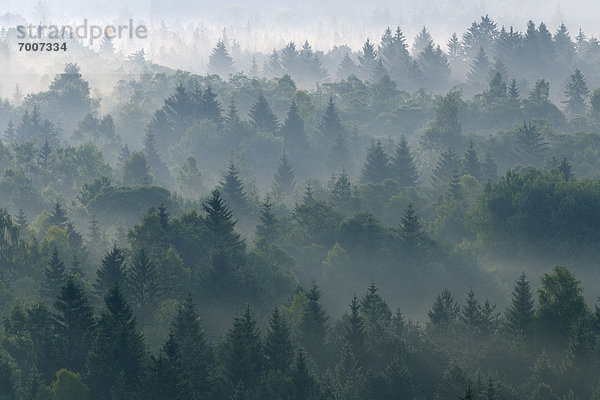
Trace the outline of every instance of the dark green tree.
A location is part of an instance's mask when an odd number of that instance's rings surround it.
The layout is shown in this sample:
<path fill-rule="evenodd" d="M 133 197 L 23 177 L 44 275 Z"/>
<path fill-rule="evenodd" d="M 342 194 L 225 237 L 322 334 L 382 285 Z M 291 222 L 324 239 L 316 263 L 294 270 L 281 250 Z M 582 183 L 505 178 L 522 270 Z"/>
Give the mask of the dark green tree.
<path fill-rule="evenodd" d="M 474 333 L 478 333 L 480 328 L 482 324 L 481 307 L 472 289 L 472 287 L 467 294 L 467 297 L 465 301 L 465 305 L 461 308 L 460 320 L 463 326 L 469 331 Z"/>
<path fill-rule="evenodd" d="M 265 340 L 264 350 L 265 356 L 265 367 L 269 370 L 279 371 L 285 373 L 291 369 L 293 362 L 293 355 L 294 351 L 291 339 L 290 330 L 285 320 L 281 315 L 278 308 L 274 308 L 269 318 L 269 324 Z"/>
<path fill-rule="evenodd" d="M 284 140 L 284 150 L 290 155 L 291 159 L 298 162 L 306 159 L 309 148 L 308 140 L 304 128 L 304 122 L 299 112 L 298 107 L 295 101 L 292 101 L 285 121 L 280 130 Z"/>
<path fill-rule="evenodd" d="M 487 56 L 482 46 L 479 51 L 472 64 L 470 70 L 467 74 L 467 81 L 471 84 L 478 88 L 482 88 L 488 81 L 490 73 L 490 64 Z"/>
<path fill-rule="evenodd" d="M 402 187 L 407 187 L 416 186 L 418 179 L 418 173 L 415 161 L 413 155 L 411 154 L 409 146 L 405 136 L 402 136 L 397 146 L 396 146 L 394 154 L 390 161 L 390 167 L 393 178 L 397 180 Z"/>
<path fill-rule="evenodd" d="M 361 179 L 364 183 L 380 183 L 391 176 L 390 170 L 389 159 L 380 141 L 378 141 L 371 144 L 368 150 L 366 160 L 363 169 Z"/>
<path fill-rule="evenodd" d="M 92 284 L 96 295 L 102 298 L 107 294 L 110 289 L 117 285 L 125 287 L 126 283 L 125 264 L 125 258 L 123 250 L 116 246 L 116 243 L 112 249 L 106 252 L 102 258 L 100 267 L 96 272 L 96 281 Z"/>
<path fill-rule="evenodd" d="M 146 357 L 143 336 L 137 332 L 137 322 L 119 286 L 115 286 L 109 292 L 105 298 L 106 307 L 100 316 L 98 323 L 97 331 L 93 345 L 87 361 L 87 368 L 86 381 L 89 385 L 91 398 L 101 400 L 112 398 L 111 394 L 120 393 L 130 398 L 137 392 L 137 387 L 140 382 Z"/>
<path fill-rule="evenodd" d="M 159 154 L 156 136 L 150 131 L 148 131 L 144 139 L 144 151 L 148 165 L 151 171 L 153 176 L 157 178 L 158 183 L 164 186 L 169 186 L 171 181 L 169 172 L 167 166 L 163 162 Z"/>
<path fill-rule="evenodd" d="M 347 168 L 350 169 L 352 166 L 352 162 L 349 150 L 345 133 L 339 132 L 335 137 L 328 154 L 327 164 L 331 171 L 336 172 L 343 170 Z"/>
<path fill-rule="evenodd" d="M 531 124 L 524 122 L 522 126 L 517 126 L 513 133 L 514 141 L 516 146 L 517 154 L 524 160 L 537 164 L 541 162 L 545 151 L 546 145 L 543 135 L 535 124 Z"/>
<path fill-rule="evenodd" d="M 60 259 L 58 249 L 54 247 L 51 257 L 45 269 L 45 278 L 42 285 L 42 292 L 47 300 L 57 299 L 56 298 L 60 292 L 60 288 L 64 286 L 67 278 L 65 266 L 62 260 Z"/>
<path fill-rule="evenodd" d="M 66 212 L 60 203 L 56 202 L 53 209 L 45 223 L 47 227 L 53 226 L 64 227 L 68 224 L 68 220 Z"/>
<path fill-rule="evenodd" d="M 224 339 L 220 353 L 221 365 L 223 369 L 223 373 L 227 381 L 229 388 L 233 389 L 241 385 L 244 391 L 252 393 L 255 397 L 260 384 L 260 379 L 263 369 L 263 352 L 260 334 L 254 314 L 251 310 L 248 304 L 242 314 L 234 317 L 233 327 L 229 329 Z"/>
<path fill-rule="evenodd" d="M 431 310 L 427 314 L 434 329 L 447 330 L 457 319 L 459 315 L 459 307 L 452 294 L 447 288 L 444 288 L 440 294 L 436 298 Z"/>
<path fill-rule="evenodd" d="M 281 156 L 274 178 L 272 186 L 273 193 L 278 197 L 286 198 L 291 194 L 294 188 L 295 184 L 295 175 L 293 171 L 292 166 L 288 157 L 284 151 Z"/>
<path fill-rule="evenodd" d="M 195 305 L 190 294 L 186 299 L 180 307 L 171 326 L 169 338 L 176 347 L 176 353 L 171 357 L 177 366 L 182 384 L 185 388 L 184 392 L 189 394 L 188 399 L 198 400 L 207 398 L 213 391 L 211 380 L 212 372 L 214 368 L 214 362 L 212 350 L 209 344 Z"/>
<path fill-rule="evenodd" d="M 7 128 L 4 132 L 4 140 L 9 143 L 15 143 L 16 139 L 17 139 L 16 132 L 14 125 L 14 124 L 11 119 L 8 124 Z"/>
<path fill-rule="evenodd" d="M 496 162 L 492 155 L 492 153 L 488 151 L 482 164 L 482 176 L 484 180 L 490 180 L 494 183 L 498 178 L 498 167 Z"/>
<path fill-rule="evenodd" d="M 329 329 L 327 325 L 328 318 L 325 310 L 320 302 L 321 294 L 315 282 L 313 282 L 311 289 L 307 294 L 307 301 L 302 313 L 299 325 L 299 340 L 304 349 L 313 359 L 319 363 L 325 361 L 325 342 Z"/>
<path fill-rule="evenodd" d="M 301 348 L 297 353 L 291 375 L 292 383 L 292 394 L 291 399 L 295 400 L 314 399 L 320 398 L 320 390 L 318 384 L 318 382 L 314 376 L 309 366 L 308 361 L 303 350 Z"/>
<path fill-rule="evenodd" d="M 445 193 L 455 172 L 459 167 L 460 163 L 455 152 L 449 149 L 440 154 L 440 158 L 437 163 L 435 168 L 432 173 L 431 181 L 434 188 L 438 193 Z"/>
<path fill-rule="evenodd" d="M 69 275 L 65 285 L 60 288 L 60 294 L 54 305 L 57 312 L 55 316 L 57 327 L 59 351 L 61 355 L 61 366 L 71 371 L 78 373 L 84 373 L 86 358 L 91 346 L 94 335 L 94 320 L 93 309 L 90 303 L 89 297 L 81 285 L 73 275 Z"/>
<path fill-rule="evenodd" d="M 361 305 L 357 298 L 355 293 L 350 304 L 350 312 L 345 314 L 343 317 L 344 327 L 344 340 L 349 344 L 357 359 L 361 359 L 364 355 L 365 334 L 365 330 L 363 318 L 360 312 Z"/>
<path fill-rule="evenodd" d="M 412 204 L 409 204 L 403 214 L 398 229 L 398 233 L 404 249 L 408 255 L 414 256 L 422 253 L 425 248 L 425 234 L 423 230 L 423 224 L 416 212 Z"/>
<path fill-rule="evenodd" d="M 258 130 L 266 133 L 275 134 L 280 126 L 276 116 L 272 113 L 271 107 L 263 93 L 261 91 L 256 101 L 252 106 L 249 114 L 252 125 Z"/>
<path fill-rule="evenodd" d="M 232 160 L 230 161 L 227 172 L 223 181 L 220 182 L 220 189 L 232 210 L 237 216 L 245 216 L 249 206 L 249 202 L 246 191 L 244 190 L 244 186 L 239 176 L 239 171 Z"/>
<path fill-rule="evenodd" d="M 330 96 L 325 112 L 320 122 L 319 127 L 319 132 L 326 144 L 333 143 L 338 134 L 343 134 L 345 131 L 341 123 L 341 120 L 332 97 Z"/>
<path fill-rule="evenodd" d="M 447 57 L 440 47 L 439 45 L 434 47 L 433 44 L 429 44 L 418 54 L 418 63 L 421 73 L 421 81 L 423 86 L 431 90 L 441 91 L 447 88 L 449 76 L 451 72 Z"/>
<path fill-rule="evenodd" d="M 365 335 L 365 346 L 367 365 L 373 367 L 381 360 L 385 360 L 390 354 L 388 337 L 392 319 L 392 313 L 388 305 L 378 292 L 377 294 L 378 289 L 372 281 L 361 301 L 360 314 L 364 323 Z"/>
<path fill-rule="evenodd" d="M 473 142 L 471 141 L 462 161 L 462 173 L 470 175 L 480 180 L 482 176 L 482 166 L 477 153 L 473 146 Z"/>
<path fill-rule="evenodd" d="M 575 277 L 565 266 L 555 266 L 552 273 L 543 275 L 541 280 L 542 286 L 538 291 L 538 306 L 536 312 L 537 318 L 541 327 L 548 336 L 555 338 L 563 343 L 567 340 L 569 333 L 574 327 L 579 320 L 585 318 L 588 312 L 583 295 L 583 289 L 580 282 Z"/>
<path fill-rule="evenodd" d="M 256 236 L 260 239 L 262 239 L 269 243 L 273 243 L 280 240 L 279 233 L 279 222 L 272 210 L 272 204 L 271 199 L 268 195 L 262 204 L 262 208 L 259 223 L 256 227 Z"/>
<path fill-rule="evenodd" d="M 513 335 L 521 335 L 528 337 L 532 333 L 535 321 L 535 311 L 533 295 L 524 271 L 516 282 L 512 292 L 512 297 L 511 304 L 505 314 L 508 328 Z"/>
<path fill-rule="evenodd" d="M 207 87 L 202 93 L 201 98 L 200 117 L 208 119 L 214 122 L 217 126 L 221 126 L 223 119 L 223 109 L 220 103 L 217 99 L 217 95 L 213 92 L 211 86 L 207 86 Z"/>
<path fill-rule="evenodd" d="M 577 115 L 585 115 L 587 109 L 585 102 L 590 93 L 583 75 L 579 69 L 576 69 L 573 74 L 570 75 L 565 87 L 565 92 L 566 100 L 564 101 L 566 111 L 572 116 Z"/>
<path fill-rule="evenodd" d="M 127 281 L 128 293 L 131 298 L 131 303 L 137 317 L 142 325 L 148 323 L 159 302 L 161 297 L 160 288 L 156 267 L 153 261 L 149 259 L 144 249 L 140 249 L 135 255 L 127 272 Z"/>
<path fill-rule="evenodd" d="M 148 185 L 152 184 L 153 180 L 146 157 L 143 152 L 134 152 L 131 156 L 125 163 L 123 167 L 123 184 L 130 186 L 143 185 Z"/>

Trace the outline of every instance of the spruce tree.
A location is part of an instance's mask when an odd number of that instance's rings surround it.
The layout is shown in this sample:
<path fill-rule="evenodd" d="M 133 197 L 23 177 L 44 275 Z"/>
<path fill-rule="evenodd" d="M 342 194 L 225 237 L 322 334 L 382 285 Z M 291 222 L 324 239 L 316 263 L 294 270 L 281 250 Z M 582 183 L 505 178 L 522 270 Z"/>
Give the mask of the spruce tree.
<path fill-rule="evenodd" d="M 410 151 L 408 143 L 404 135 L 402 136 L 397 146 L 396 146 L 394 154 L 390 161 L 390 167 L 393 178 L 397 180 L 401 187 L 409 187 L 416 186 L 418 178 L 418 173 L 414 158 Z"/>
<path fill-rule="evenodd" d="M 332 97 L 330 96 L 325 112 L 322 118 L 318 128 L 321 136 L 327 145 L 334 141 L 338 134 L 343 134 L 345 131 L 341 123 L 340 117 L 336 109 L 335 104 Z"/>
<path fill-rule="evenodd" d="M 292 101 L 285 121 L 280 130 L 284 140 L 284 148 L 287 153 L 290 154 L 291 159 L 298 162 L 306 159 L 309 147 L 307 137 L 304 128 L 304 122 L 300 115 L 296 102 Z"/>
<path fill-rule="evenodd" d="M 119 286 L 115 286 L 109 292 L 105 298 L 106 307 L 100 316 L 97 326 L 97 332 L 87 362 L 87 372 L 86 381 L 90 388 L 90 397 L 94 400 L 103 400 L 111 398 L 111 394 L 119 393 L 130 398 L 135 394 L 142 374 L 146 355 L 144 341 L 142 335 L 137 332 L 137 322 Z"/>
<path fill-rule="evenodd" d="M 112 249 L 106 252 L 102 258 L 100 267 L 96 272 L 96 281 L 92 284 L 96 295 L 102 298 L 107 294 L 110 289 L 117 285 L 124 288 L 126 283 L 125 264 L 125 259 L 123 251 L 115 244 Z"/>
<path fill-rule="evenodd" d="M 281 64 L 281 58 L 277 50 L 274 49 L 269 57 L 265 62 L 263 68 L 263 74 L 268 78 L 274 78 L 282 76 L 285 73 Z"/>
<path fill-rule="evenodd" d="M 249 115 L 252 124 L 258 131 L 274 134 L 276 133 L 279 127 L 279 123 L 276 116 L 274 115 L 266 98 L 261 91 L 256 101 L 251 107 Z"/>
<path fill-rule="evenodd" d="M 508 87 L 508 95 L 510 99 L 518 104 L 519 104 L 520 100 L 520 95 L 517 82 L 516 79 L 512 79 L 509 86 Z"/>
<path fill-rule="evenodd" d="M 126 162 L 128 161 L 131 156 L 131 154 L 127 145 L 126 143 L 120 150 L 119 152 L 118 161 L 119 170 L 122 172 Z"/>
<path fill-rule="evenodd" d="M 387 353 L 387 348 L 389 344 L 387 339 L 392 319 L 392 313 L 388 305 L 378 292 L 377 294 L 378 289 L 372 281 L 361 301 L 360 314 L 364 322 L 365 336 L 365 350 L 368 354 L 369 365 L 377 364 L 377 360 L 384 358 Z"/>
<path fill-rule="evenodd" d="M 300 75 L 300 71 L 301 67 L 299 53 L 294 42 L 290 42 L 280 51 L 281 59 L 281 65 L 288 74 L 292 76 L 296 76 Z"/>
<path fill-rule="evenodd" d="M 473 142 L 471 141 L 462 161 L 462 174 L 469 175 L 474 177 L 479 180 L 481 179 L 481 172 L 482 167 L 477 153 L 473 146 Z"/>
<path fill-rule="evenodd" d="M 219 39 L 209 58 L 209 62 L 208 69 L 211 74 L 219 74 L 224 77 L 228 77 L 233 71 L 233 65 L 234 63 L 226 47 L 225 42 L 221 39 Z"/>
<path fill-rule="evenodd" d="M 14 124 L 11 119 L 8 124 L 7 128 L 4 132 L 4 140 L 9 143 L 15 143 L 17 138 L 16 135 L 15 126 L 14 128 Z"/>
<path fill-rule="evenodd" d="M 418 63 L 421 73 L 421 81 L 423 86 L 429 89 L 440 91 L 446 89 L 448 84 L 448 80 L 451 72 L 446 54 L 442 51 L 439 45 L 435 47 L 431 44 L 428 44 L 418 56 Z"/>
<path fill-rule="evenodd" d="M 377 52 L 374 45 L 367 39 L 362 48 L 362 54 L 358 55 L 359 61 L 359 72 L 362 79 L 369 80 L 376 80 L 376 71 L 378 60 L 377 56 Z"/>
<path fill-rule="evenodd" d="M 50 215 L 46 221 L 45 225 L 49 227 L 52 226 L 64 227 L 68 224 L 68 219 L 66 215 L 66 212 L 60 203 L 56 202 L 53 209 L 50 213 Z"/>
<path fill-rule="evenodd" d="M 159 283 L 156 268 L 154 262 L 148 258 L 145 251 L 142 249 L 136 253 L 127 272 L 127 285 L 133 307 L 136 315 L 142 325 L 146 324 L 150 319 L 158 304 L 161 296 Z"/>
<path fill-rule="evenodd" d="M 291 399 L 294 400 L 315 399 L 320 398 L 320 392 L 317 380 L 315 379 L 309 366 L 304 352 L 301 348 L 297 353 L 295 358 L 294 367 L 291 374 L 292 384 L 292 394 Z"/>
<path fill-rule="evenodd" d="M 452 179 L 454 173 L 459 167 L 459 161 L 455 152 L 448 148 L 446 151 L 442 152 L 434 170 L 433 170 L 431 179 L 432 185 L 438 193 L 445 192 Z"/>
<path fill-rule="evenodd" d="M 455 201 L 461 203 L 464 199 L 463 188 L 461 184 L 461 174 L 459 170 L 455 170 L 453 174 L 446 193 L 446 199 L 449 201 Z"/>
<path fill-rule="evenodd" d="M 245 245 L 244 240 L 240 238 L 240 234 L 235 230 L 236 220 L 233 219 L 232 213 L 223 200 L 218 190 L 213 190 L 209 199 L 203 204 L 203 208 L 206 213 L 205 222 L 209 230 L 213 234 L 214 240 L 214 251 L 223 252 L 232 256 L 234 260 L 238 261 L 242 258 L 245 251 Z"/>
<path fill-rule="evenodd" d="M 143 398 L 151 400 L 158 400 L 166 398 L 177 400 L 186 400 L 192 398 L 190 389 L 185 383 L 182 376 L 182 370 L 179 362 L 180 354 L 180 350 L 170 334 L 167 340 L 157 354 L 150 357 L 150 361 L 143 378 L 142 387 L 139 393 Z"/>
<path fill-rule="evenodd" d="M 134 152 L 131 156 L 125 163 L 123 167 L 123 184 L 129 186 L 144 185 L 148 185 L 152 184 L 153 180 L 145 154 L 142 152 Z"/>
<path fill-rule="evenodd" d="M 459 307 L 450 291 L 445 287 L 440 294 L 436 298 L 431 310 L 427 314 L 434 329 L 446 330 L 455 322 L 459 315 Z"/>
<path fill-rule="evenodd" d="M 266 368 L 273 371 L 279 371 L 286 374 L 292 366 L 293 360 L 293 348 L 291 340 L 290 331 L 285 320 L 281 315 L 278 308 L 274 308 L 269 318 L 269 323 L 264 348 Z"/>
<path fill-rule="evenodd" d="M 179 368 L 182 383 L 186 388 L 186 392 L 190 394 L 189 399 L 198 400 L 206 398 L 212 390 L 211 381 L 211 372 L 214 367 L 212 350 L 209 344 L 195 305 L 190 294 L 179 308 L 174 320 L 171 325 L 169 336 L 177 348 L 178 352 L 175 361 Z"/>
<path fill-rule="evenodd" d="M 65 266 L 62 260 L 60 259 L 58 249 L 55 247 L 52 252 L 51 257 L 45 269 L 45 278 L 42 285 L 42 292 L 45 298 L 51 302 L 56 298 L 60 291 L 60 289 L 66 282 L 67 276 Z"/>
<path fill-rule="evenodd" d="M 479 51 L 471 66 L 470 70 L 467 74 L 467 78 L 468 82 L 477 87 L 481 87 L 486 84 L 489 78 L 490 70 L 490 64 L 486 54 L 482 46 Z"/>
<path fill-rule="evenodd" d="M 352 189 L 350 180 L 344 169 L 342 173 L 334 179 L 333 183 L 330 188 L 330 195 L 331 201 L 335 207 L 339 208 L 346 211 L 351 211 L 352 205 Z"/>
<path fill-rule="evenodd" d="M 295 185 L 295 175 L 293 171 L 292 166 L 286 153 L 284 152 L 281 156 L 274 178 L 272 186 L 273 193 L 278 197 L 286 198 L 292 193 Z"/>
<path fill-rule="evenodd" d="M 213 92 L 211 86 L 209 86 L 202 92 L 201 101 L 201 116 L 214 122 L 218 126 L 222 125 L 223 119 L 223 109 L 220 103 L 217 99 L 217 95 Z"/>
<path fill-rule="evenodd" d="M 168 169 L 161 159 L 161 158 L 158 152 L 158 146 L 157 142 L 156 137 L 151 131 L 148 131 L 144 139 L 144 152 L 146 157 L 147 163 L 153 174 L 162 185 L 166 185 L 170 183 L 170 178 Z"/>
<path fill-rule="evenodd" d="M 268 243 L 273 243 L 279 240 L 279 223 L 277 219 L 272 210 L 272 204 L 271 199 L 268 195 L 262 205 L 262 207 L 259 224 L 256 227 L 256 235 L 259 239 L 263 239 Z"/>
<path fill-rule="evenodd" d="M 183 165 L 178 170 L 176 179 L 178 190 L 185 196 L 195 198 L 199 197 L 203 191 L 204 187 L 202 174 L 198 168 L 196 159 L 193 156 L 189 156 Z"/>
<path fill-rule="evenodd" d="M 358 74 L 358 68 L 354 62 L 350 57 L 350 54 L 347 52 L 344 56 L 338 67 L 336 74 L 338 80 L 345 80 L 350 76 Z"/>
<path fill-rule="evenodd" d="M 244 190 L 244 186 L 239 176 L 239 171 L 232 160 L 230 161 L 228 169 L 223 181 L 220 182 L 220 188 L 232 210 L 237 216 L 244 216 L 249 206 L 249 202 L 246 191 Z"/>
<path fill-rule="evenodd" d="M 494 183 L 498 178 L 498 168 L 497 164 L 492 155 L 491 152 L 488 151 L 482 165 L 482 175 L 485 180 L 490 180 Z"/>
<path fill-rule="evenodd" d="M 390 177 L 390 169 L 389 160 L 379 139 L 377 142 L 371 144 L 368 150 L 367 157 L 363 169 L 361 179 L 364 183 L 380 183 L 384 180 Z"/>
<path fill-rule="evenodd" d="M 590 93 L 584 77 L 580 70 L 576 69 L 574 73 L 570 75 L 565 88 L 565 95 L 567 99 L 563 102 L 566 104 L 566 110 L 571 116 L 578 115 L 585 115 L 587 109 L 585 102 Z"/>
<path fill-rule="evenodd" d="M 93 309 L 90 303 L 89 298 L 82 286 L 73 275 L 69 275 L 64 286 L 60 288 L 60 293 L 54 305 L 57 312 L 55 316 L 58 334 L 57 336 L 61 357 L 61 365 L 71 371 L 78 373 L 84 373 L 87 354 L 91 347 L 94 335 L 94 320 Z"/>
<path fill-rule="evenodd" d="M 399 235 L 405 249 L 409 255 L 419 254 L 422 249 L 423 251 L 424 241 L 423 223 L 414 209 L 413 205 L 409 204 L 403 214 L 399 228 Z"/>
<path fill-rule="evenodd" d="M 24 208 L 19 208 L 18 213 L 16 220 L 16 224 L 19 230 L 19 239 L 23 239 L 30 233 L 29 226 L 27 219 L 27 217 L 23 209 Z"/>
<path fill-rule="evenodd" d="M 325 360 L 324 356 L 325 342 L 328 332 L 327 322 L 328 318 L 325 310 L 320 302 L 321 294 L 315 282 L 313 282 L 311 289 L 307 294 L 307 301 L 301 316 L 299 327 L 299 337 L 300 343 L 309 355 L 319 363 Z"/>
<path fill-rule="evenodd" d="M 518 126 L 513 133 L 517 152 L 521 159 L 536 164 L 540 163 L 543 157 L 545 151 L 546 143 L 542 134 L 538 129 L 537 125 L 524 122 L 522 126 Z"/>
<path fill-rule="evenodd" d="M 424 25 L 423 28 L 420 30 L 415 39 L 411 50 L 413 57 L 418 57 L 421 52 L 429 45 L 433 46 L 433 39 L 428 31 Z"/>
<path fill-rule="evenodd" d="M 332 172 L 336 172 L 347 169 L 350 169 L 352 165 L 351 158 L 348 148 L 345 132 L 338 132 L 329 151 L 328 156 L 327 163 L 329 167 Z"/>
<path fill-rule="evenodd" d="M 361 359 L 363 355 L 365 339 L 365 330 L 363 318 L 360 312 L 361 305 L 357 298 L 355 293 L 350 304 L 350 312 L 345 314 L 343 317 L 344 327 L 344 339 L 351 347 L 357 359 Z"/>
<path fill-rule="evenodd" d="M 532 332 L 535 320 L 534 300 L 530 285 L 524 271 L 516 282 L 512 292 L 512 297 L 511 304 L 506 311 L 505 315 L 506 315 L 507 326 L 510 332 L 514 335 L 521 335 L 528 337 Z"/>
<path fill-rule="evenodd" d="M 460 316 L 460 320 L 464 327 L 468 330 L 473 332 L 478 331 L 481 325 L 481 307 L 478 302 L 472 289 L 470 289 L 468 293 L 465 302 L 465 306 L 462 307 Z"/>
<path fill-rule="evenodd" d="M 39 162 L 41 167 L 45 171 L 47 170 L 50 159 L 50 157 L 52 154 L 52 149 L 47 139 L 45 139 L 42 147 L 39 151 L 38 155 L 40 160 Z"/>
<path fill-rule="evenodd" d="M 233 327 L 229 329 L 224 339 L 220 356 L 224 375 L 230 388 L 235 388 L 241 385 L 244 390 L 256 395 L 263 368 L 263 352 L 260 334 L 254 314 L 251 310 L 248 304 L 242 314 L 234 317 Z"/>
<path fill-rule="evenodd" d="M 454 63 L 462 60 L 463 54 L 463 50 L 462 45 L 458 36 L 455 31 L 447 43 L 448 53 L 450 62 Z"/>

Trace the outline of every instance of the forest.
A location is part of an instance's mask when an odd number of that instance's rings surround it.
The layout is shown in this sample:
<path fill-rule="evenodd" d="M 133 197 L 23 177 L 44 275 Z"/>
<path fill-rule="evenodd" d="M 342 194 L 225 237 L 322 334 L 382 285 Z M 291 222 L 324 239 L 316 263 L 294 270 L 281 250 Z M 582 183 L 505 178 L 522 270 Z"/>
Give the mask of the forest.
<path fill-rule="evenodd" d="M 600 400 L 600 41 L 580 31 L 574 38 L 563 23 L 552 34 L 544 23 L 529 22 L 525 32 L 497 25 L 487 14 L 440 47 L 424 26 L 410 46 L 400 27 L 390 27 L 355 51 L 342 43 L 326 53 L 292 41 L 269 54 L 232 52 L 235 42 L 223 36 L 214 46 L 204 75 L 169 68 L 148 60 L 143 49 L 125 56 L 107 37 L 96 49 L 69 38 L 69 61 L 57 57 L 62 72 L 39 80 L 47 86 L 23 94 L 19 82 L 33 76 L 14 74 L 14 94 L 0 101 L 0 400 L 126 400 L 134 399 L 217 400 L 385 400 L 389 399 L 484 400 Z M 0 31 L 0 55 L 8 51 L 14 28 Z M 9 59 L 13 68 L 26 62 L 25 58 Z"/>

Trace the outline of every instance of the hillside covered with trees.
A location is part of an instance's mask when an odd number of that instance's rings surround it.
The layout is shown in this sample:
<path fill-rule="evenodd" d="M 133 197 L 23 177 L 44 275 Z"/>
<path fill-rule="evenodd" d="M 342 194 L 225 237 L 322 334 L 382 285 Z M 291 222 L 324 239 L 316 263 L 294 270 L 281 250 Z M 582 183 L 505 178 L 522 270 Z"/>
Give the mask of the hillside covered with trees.
<path fill-rule="evenodd" d="M 163 67 L 146 60 L 142 51 L 123 59 L 106 39 L 92 57 L 117 60 L 129 70 L 101 97 L 91 83 L 100 77 L 87 63 L 67 63 L 43 90 L 0 102 L 0 399 L 20 400 L 111 399 L 363 399 L 600 400 L 600 78 L 600 43 L 581 32 L 573 38 L 563 24 L 553 35 L 544 24 L 529 23 L 525 33 L 502 27 L 485 15 L 460 36 L 454 34 L 443 51 L 424 27 L 410 48 L 400 28 L 386 29 L 378 43 L 367 40 L 360 52 L 333 49 L 327 54 L 290 42 L 244 74 L 222 39 L 212 52 L 206 76 Z"/>

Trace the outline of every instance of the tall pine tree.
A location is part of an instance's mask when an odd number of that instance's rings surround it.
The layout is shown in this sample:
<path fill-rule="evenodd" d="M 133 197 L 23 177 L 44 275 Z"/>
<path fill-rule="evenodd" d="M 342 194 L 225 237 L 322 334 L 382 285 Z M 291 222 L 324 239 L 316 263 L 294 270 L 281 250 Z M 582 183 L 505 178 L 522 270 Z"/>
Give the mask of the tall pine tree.
<path fill-rule="evenodd" d="M 396 146 L 394 154 L 390 161 L 390 167 L 393 178 L 397 180 L 402 187 L 407 187 L 416 186 L 418 178 L 418 173 L 414 158 L 410 151 L 408 143 L 404 135 L 402 136 L 397 146 Z"/>

